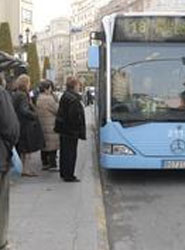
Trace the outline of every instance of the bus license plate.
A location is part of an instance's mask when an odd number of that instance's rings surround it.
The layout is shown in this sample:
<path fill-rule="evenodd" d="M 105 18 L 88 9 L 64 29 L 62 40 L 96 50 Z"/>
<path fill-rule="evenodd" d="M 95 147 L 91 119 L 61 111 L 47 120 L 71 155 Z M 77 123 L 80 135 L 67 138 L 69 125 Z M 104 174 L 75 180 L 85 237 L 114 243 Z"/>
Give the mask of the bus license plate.
<path fill-rule="evenodd" d="M 164 168 L 167 169 L 185 169 L 185 161 L 164 161 L 163 164 Z"/>

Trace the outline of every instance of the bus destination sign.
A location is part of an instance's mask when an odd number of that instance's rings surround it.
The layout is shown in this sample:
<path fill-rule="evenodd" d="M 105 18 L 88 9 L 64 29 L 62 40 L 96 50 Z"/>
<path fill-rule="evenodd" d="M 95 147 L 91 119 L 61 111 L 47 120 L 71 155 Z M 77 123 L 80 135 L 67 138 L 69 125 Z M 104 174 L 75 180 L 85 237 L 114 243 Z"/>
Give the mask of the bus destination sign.
<path fill-rule="evenodd" d="M 115 23 L 114 38 L 113 40 L 116 42 L 125 42 L 123 41 L 130 42 L 138 41 L 151 42 L 171 42 L 185 42 L 185 17 L 167 16 L 169 17 L 163 16 L 145 16 L 139 17 L 141 16 L 132 17 L 118 16 Z"/>

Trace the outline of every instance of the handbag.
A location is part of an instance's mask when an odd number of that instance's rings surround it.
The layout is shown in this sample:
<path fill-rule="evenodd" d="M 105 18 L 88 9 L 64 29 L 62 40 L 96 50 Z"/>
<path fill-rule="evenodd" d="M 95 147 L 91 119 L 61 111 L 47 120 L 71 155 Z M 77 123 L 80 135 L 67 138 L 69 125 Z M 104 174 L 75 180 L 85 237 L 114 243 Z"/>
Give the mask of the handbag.
<path fill-rule="evenodd" d="M 45 146 L 45 140 L 43 130 L 42 128 L 39 120 L 38 117 L 35 117 L 34 120 L 29 121 L 26 131 L 27 145 L 25 148 L 27 153 L 30 153 L 35 152 L 39 150 L 42 150 Z"/>
<path fill-rule="evenodd" d="M 56 133 L 60 133 L 58 134 L 62 133 L 63 128 L 64 124 L 64 122 L 63 118 L 62 118 L 58 116 L 57 116 L 55 120 L 54 131 Z"/>
<path fill-rule="evenodd" d="M 12 156 L 10 162 L 10 177 L 17 178 L 21 176 L 23 168 L 22 162 L 19 156 L 15 147 L 13 147 L 12 152 Z"/>

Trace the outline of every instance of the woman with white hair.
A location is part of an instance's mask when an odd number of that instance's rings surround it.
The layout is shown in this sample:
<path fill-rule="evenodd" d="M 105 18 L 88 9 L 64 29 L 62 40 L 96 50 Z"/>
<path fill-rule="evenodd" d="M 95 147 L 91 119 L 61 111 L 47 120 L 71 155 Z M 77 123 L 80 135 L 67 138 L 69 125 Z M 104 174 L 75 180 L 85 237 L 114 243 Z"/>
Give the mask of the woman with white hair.
<path fill-rule="evenodd" d="M 26 154 L 32 153 L 42 149 L 45 145 L 44 138 L 40 123 L 38 117 L 38 116 L 31 102 L 29 95 L 29 91 L 31 83 L 30 82 L 30 77 L 24 74 L 21 74 L 15 82 L 16 90 L 13 95 L 14 106 L 19 120 L 21 129 L 19 141 L 17 147 L 18 152 L 20 155 L 23 161 L 23 176 L 36 176 L 37 174 L 30 169 L 29 168 L 29 164 L 25 164 L 26 156 Z"/>

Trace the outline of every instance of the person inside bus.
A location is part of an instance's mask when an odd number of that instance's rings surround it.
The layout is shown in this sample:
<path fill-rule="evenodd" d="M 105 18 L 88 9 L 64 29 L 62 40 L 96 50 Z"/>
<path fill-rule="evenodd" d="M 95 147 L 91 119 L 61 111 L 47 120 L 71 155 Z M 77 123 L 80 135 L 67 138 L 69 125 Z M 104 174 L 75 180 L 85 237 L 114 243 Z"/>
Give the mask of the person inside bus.
<path fill-rule="evenodd" d="M 127 72 L 123 71 L 115 71 L 112 77 L 113 84 L 112 85 L 113 97 L 115 102 L 120 103 L 127 101 L 131 96 L 131 83 Z"/>
<path fill-rule="evenodd" d="M 134 100 L 132 90 L 132 81 L 130 76 L 128 72 L 124 71 L 115 71 L 112 76 L 112 83 L 113 81 L 112 88 L 112 94 L 113 92 L 112 99 L 112 111 L 115 112 L 122 113 L 139 112 L 139 108 L 137 103 Z"/>

